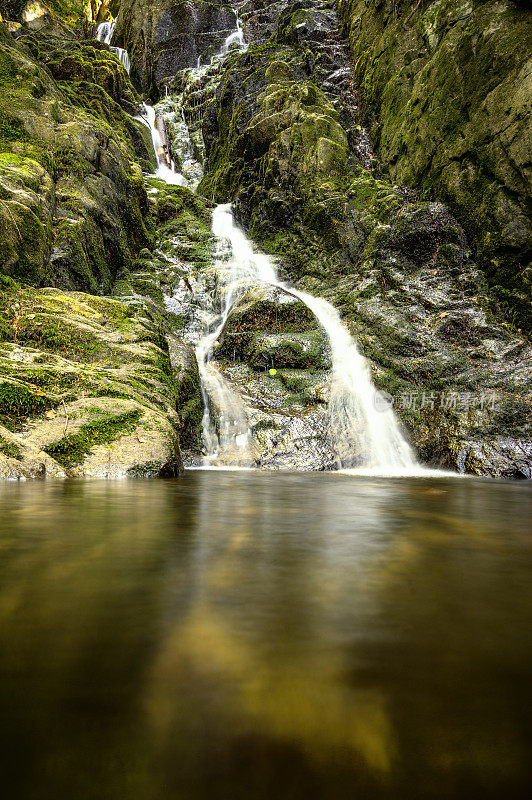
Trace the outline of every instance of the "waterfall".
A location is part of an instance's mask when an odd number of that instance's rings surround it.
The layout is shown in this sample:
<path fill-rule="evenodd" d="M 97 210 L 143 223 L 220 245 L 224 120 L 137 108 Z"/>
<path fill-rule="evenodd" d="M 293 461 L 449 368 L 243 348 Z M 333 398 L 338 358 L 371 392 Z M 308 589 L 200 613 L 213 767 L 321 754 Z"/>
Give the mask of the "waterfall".
<path fill-rule="evenodd" d="M 110 45 L 111 41 L 116 25 L 116 19 L 111 22 L 104 22 L 100 23 L 97 27 L 96 34 L 95 38 L 99 41 L 104 43 Z"/>
<path fill-rule="evenodd" d="M 249 288 L 257 284 L 268 284 L 287 292 L 302 301 L 314 315 L 328 337 L 332 356 L 331 395 L 329 404 L 330 432 L 340 465 L 344 467 L 358 466 L 371 470 L 399 473 L 414 469 L 416 464 L 411 448 L 402 435 L 392 407 L 385 403 L 372 382 L 368 362 L 359 352 L 354 341 L 331 304 L 279 281 L 271 258 L 255 251 L 251 242 L 235 224 L 230 205 L 215 207 L 213 214 L 212 231 L 219 240 L 226 240 L 230 247 L 230 259 L 221 263 L 221 284 L 222 308 L 213 330 L 202 339 L 195 349 L 206 396 L 212 400 L 223 417 L 222 425 L 215 429 L 207 405 L 203 418 L 204 439 L 208 450 L 207 462 L 211 463 L 227 453 L 240 464 L 248 459 L 252 434 L 244 424 L 242 403 L 227 386 L 223 378 L 210 362 L 213 346 L 223 331 L 232 311 Z"/>
<path fill-rule="evenodd" d="M 161 178 L 170 184 L 183 185 L 187 184 L 184 177 L 174 171 L 172 162 L 170 166 L 165 163 L 166 159 L 160 157 L 163 153 L 163 145 L 160 134 L 156 126 L 156 116 L 153 107 L 143 102 L 143 113 L 137 117 L 149 128 L 157 164 L 156 176 Z M 116 53 L 129 75 L 130 69 L 130 59 L 127 50 L 110 45 L 116 25 L 116 19 L 111 22 L 105 22 L 98 24 L 96 32 L 96 40 L 107 44 L 112 52 Z"/>
<path fill-rule="evenodd" d="M 249 288 L 258 283 L 275 284 L 276 274 L 267 256 L 255 252 L 250 241 L 240 229 L 235 226 L 230 205 L 218 205 L 213 211 L 212 230 L 219 243 L 220 257 L 215 264 L 220 277 L 222 308 L 213 328 L 197 345 L 196 352 L 202 386 L 204 409 L 202 424 L 207 453 L 206 463 L 211 464 L 219 462 L 243 465 L 251 463 L 251 446 L 252 438 L 242 401 L 210 360 L 213 347 L 222 333 L 232 311 Z M 211 404 L 217 413 L 218 425 L 214 425 L 210 412 Z"/>
<path fill-rule="evenodd" d="M 99 41 L 109 45 L 111 51 L 116 54 L 129 75 L 130 69 L 130 59 L 127 50 L 119 47 L 111 46 L 111 41 L 116 25 L 116 19 L 111 22 L 106 22 L 100 23 L 97 27 L 95 38 Z"/>
<path fill-rule="evenodd" d="M 331 395 L 329 403 L 330 431 L 339 462 L 344 467 L 361 466 L 367 469 L 384 470 L 397 472 L 414 467 L 416 463 L 412 450 L 402 435 L 398 422 L 391 406 L 373 384 L 368 361 L 362 356 L 347 329 L 342 323 L 336 309 L 327 301 L 277 282 L 278 287 L 285 288 L 304 303 L 312 312 L 328 336 L 332 357 Z"/>
<path fill-rule="evenodd" d="M 147 125 L 150 131 L 153 147 L 157 163 L 156 177 L 160 178 L 169 184 L 185 186 L 187 182 L 184 176 L 175 171 L 173 162 L 168 158 L 170 162 L 170 166 L 165 163 L 166 159 L 160 133 L 157 129 L 156 122 L 156 115 L 153 107 L 143 102 L 143 113 L 138 118 Z"/>
<path fill-rule="evenodd" d="M 175 171 L 173 163 L 165 152 L 160 133 L 157 129 L 155 112 L 152 106 L 143 102 L 143 112 L 138 118 L 149 128 L 157 164 L 156 176 L 162 179 L 167 183 L 177 185 L 188 185 L 183 175 Z M 116 25 L 116 19 L 111 22 L 105 22 L 98 24 L 95 39 L 108 45 L 111 51 L 115 53 L 128 73 L 130 72 L 130 58 L 126 49 L 115 47 L 110 45 Z"/>
<path fill-rule="evenodd" d="M 235 31 L 228 35 L 222 45 L 218 58 L 223 58 L 234 45 L 236 45 L 238 49 L 244 52 L 249 48 L 245 41 L 242 27 L 238 13 L 236 15 L 236 23 L 237 27 Z"/>
<path fill-rule="evenodd" d="M 126 49 L 118 47 L 110 46 L 110 50 L 116 54 L 124 67 L 128 74 L 130 73 L 130 60 L 129 55 Z"/>
<path fill-rule="evenodd" d="M 156 117 L 154 108 L 144 102 L 143 112 L 139 118 L 149 127 L 157 162 L 156 176 L 171 184 L 186 186 L 195 191 L 203 175 L 202 169 L 195 156 L 194 149 L 182 108 L 179 109 L 180 120 L 173 123 L 177 133 L 178 144 L 176 153 L 179 157 L 184 174 L 175 171 L 173 161 L 169 167 L 164 156 L 164 149 L 160 134 L 156 126 Z M 245 42 L 241 23 L 237 13 L 237 28 L 228 35 L 222 44 L 220 49 L 212 58 L 208 64 L 200 67 L 200 56 L 197 67 L 188 69 L 192 81 L 196 81 L 214 64 L 224 58 L 230 50 L 238 49 L 242 51 L 246 50 L 248 46 Z M 105 41 L 110 42 L 114 28 L 114 23 L 102 23 L 97 29 L 103 28 L 101 35 L 107 37 Z M 165 85 L 165 93 L 167 97 L 168 89 Z"/>
<path fill-rule="evenodd" d="M 330 422 L 329 432 L 340 466 L 344 468 L 356 467 L 383 472 L 403 473 L 415 471 L 416 463 L 411 449 L 401 433 L 399 425 L 391 406 L 385 403 L 372 381 L 368 362 L 361 354 L 335 308 L 330 303 L 279 281 L 273 260 L 267 255 L 256 252 L 250 240 L 236 224 L 229 204 L 216 206 L 213 212 L 212 231 L 218 241 L 218 255 L 215 266 L 218 277 L 219 313 L 195 348 L 199 370 L 204 408 L 202 423 L 207 465 L 225 464 L 248 466 L 254 464 L 253 439 L 242 399 L 212 361 L 212 352 L 223 332 L 233 310 L 251 287 L 259 285 L 273 286 L 297 298 L 309 308 L 328 337 L 332 356 L 331 391 L 328 409 Z M 156 175 L 168 183 L 194 187 L 201 176 L 193 175 L 194 183 L 168 166 L 168 159 L 157 127 L 155 110 L 145 103 L 141 118 L 149 127 L 158 165 Z M 223 58 L 234 47 L 246 50 L 241 24 L 237 16 L 237 29 L 226 38 L 219 52 L 211 60 L 210 65 Z M 192 160 L 191 144 L 183 132 L 184 155 Z M 109 41 L 112 35 L 112 24 L 100 33 Z M 207 65 L 196 69 L 199 74 L 208 69 Z M 188 129 L 183 116 L 181 127 Z"/>
<path fill-rule="evenodd" d="M 213 55 L 206 66 L 211 66 L 225 57 L 229 51 L 237 49 L 244 53 L 248 48 L 248 45 L 245 41 L 241 22 L 237 11 L 236 13 L 236 29 L 228 35 L 222 44 L 219 51 Z M 200 55 L 197 60 L 197 68 L 201 68 L 202 66 L 201 62 L 202 56 Z"/>

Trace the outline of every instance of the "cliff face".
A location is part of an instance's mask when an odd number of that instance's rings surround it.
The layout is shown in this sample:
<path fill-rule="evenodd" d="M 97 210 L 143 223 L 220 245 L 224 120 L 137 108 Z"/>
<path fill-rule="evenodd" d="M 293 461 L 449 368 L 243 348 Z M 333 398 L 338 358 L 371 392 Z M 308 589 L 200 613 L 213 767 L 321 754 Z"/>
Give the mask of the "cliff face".
<path fill-rule="evenodd" d="M 63 21 L 83 11 L 73 3 L 61 18 L 44 11 L 33 25 L 11 24 L 12 36 L 0 21 L 0 478 L 123 474 L 130 470 L 178 470 L 176 390 L 166 342 L 164 314 L 145 293 L 156 292 L 157 284 L 142 257 L 150 256 L 155 230 L 141 169 L 149 170 L 153 157 L 149 132 L 136 118 L 141 101 L 120 62 L 107 46 L 92 39 L 92 30 L 69 28 Z M 145 268 L 142 284 L 131 283 L 131 270 Z M 113 293 L 121 300 L 95 296 Z"/>
<path fill-rule="evenodd" d="M 201 55 L 213 54 L 228 34 L 236 27 L 236 13 L 221 0 L 196 0 L 192 3 L 185 0 L 163 0 L 151 3 L 144 0 L 130 0 L 122 4 L 118 18 L 113 43 L 126 48 L 130 55 L 132 66 L 132 78 L 145 91 L 156 97 L 167 79 L 173 78 L 178 71 L 195 65 Z"/>
<path fill-rule="evenodd" d="M 355 80 L 360 88 L 363 108 L 379 158 L 391 179 L 421 189 L 428 197 L 446 200 L 463 225 L 476 249 L 477 258 L 490 283 L 521 324 L 530 326 L 532 228 L 530 209 L 532 147 L 531 134 L 532 86 L 532 15 L 527 2 L 452 0 L 420 0 L 412 3 L 376 0 L 338 0 L 338 7 L 349 36 L 354 65 Z"/>

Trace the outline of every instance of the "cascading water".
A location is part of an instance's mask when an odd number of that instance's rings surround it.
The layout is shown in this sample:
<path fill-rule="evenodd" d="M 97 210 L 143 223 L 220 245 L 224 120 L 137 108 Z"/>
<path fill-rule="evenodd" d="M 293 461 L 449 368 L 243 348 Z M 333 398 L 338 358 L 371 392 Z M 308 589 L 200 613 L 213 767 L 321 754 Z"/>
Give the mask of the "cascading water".
<path fill-rule="evenodd" d="M 368 362 L 359 352 L 355 342 L 342 322 L 336 309 L 326 301 L 278 282 L 278 287 L 285 288 L 304 303 L 312 312 L 328 336 L 332 357 L 331 395 L 329 403 L 330 433 L 338 459 L 342 467 L 358 466 L 379 471 L 398 472 L 415 467 L 416 463 L 411 449 L 401 433 L 399 425 L 392 408 L 385 397 L 378 392 L 372 381 Z"/>
<path fill-rule="evenodd" d="M 143 102 L 143 113 L 138 118 L 149 127 L 154 151 L 157 162 L 157 175 L 168 183 L 182 185 L 186 183 L 183 177 L 166 164 L 164 159 L 161 158 L 162 148 L 162 143 L 161 138 L 156 126 L 155 112 L 152 106 Z M 100 23 L 97 27 L 95 39 L 108 45 L 112 52 L 116 53 L 127 72 L 130 73 L 130 59 L 127 50 L 110 45 L 116 25 L 116 20 L 113 21 Z"/>
<path fill-rule="evenodd" d="M 116 25 L 116 20 L 109 22 L 104 22 L 99 24 L 96 31 L 96 39 L 99 41 L 109 45 L 111 51 L 115 53 L 128 73 L 130 72 L 130 60 L 128 52 L 123 48 L 111 46 L 111 41 Z"/>
<path fill-rule="evenodd" d="M 229 51 L 234 49 L 244 52 L 248 49 L 248 45 L 245 41 L 242 25 L 237 11 L 236 13 L 236 29 L 228 35 L 222 44 L 219 51 L 213 55 L 207 65 L 207 66 L 212 65 L 218 61 L 222 60 L 226 56 Z M 199 69 L 202 65 L 202 56 L 200 55 L 197 60 L 197 66 Z"/>
<path fill-rule="evenodd" d="M 218 58 L 223 58 L 231 49 L 236 48 L 243 52 L 247 50 L 248 46 L 245 41 L 242 26 L 237 12 L 236 19 L 236 30 L 229 35 L 225 40 L 222 45 Z"/>
<path fill-rule="evenodd" d="M 278 280 L 274 264 L 268 256 L 255 251 L 251 242 L 235 224 L 230 205 L 221 205 L 214 209 L 212 230 L 216 237 L 229 243 L 231 251 L 230 261 L 223 262 L 224 271 L 221 276 L 222 310 L 213 330 L 200 342 L 196 349 L 200 372 L 210 397 L 212 388 L 218 394 L 216 405 L 221 408 L 225 419 L 223 429 L 217 435 L 207 407 L 203 417 L 204 436 L 208 451 L 208 462 L 229 455 L 241 462 L 249 458 L 251 432 L 243 426 L 242 404 L 235 403 L 234 392 L 225 397 L 223 391 L 213 384 L 214 367 L 210 362 L 213 345 L 221 334 L 232 311 L 250 287 L 257 284 L 267 284 L 278 288 L 301 300 L 312 312 L 328 336 L 332 357 L 331 396 L 329 404 L 330 432 L 339 463 L 342 467 L 358 466 L 365 469 L 398 473 L 415 469 L 416 463 L 411 449 L 401 433 L 398 422 L 391 407 L 385 403 L 372 382 L 368 362 L 359 352 L 353 339 L 341 321 L 335 308 L 328 302 L 296 289 Z"/>
<path fill-rule="evenodd" d="M 210 360 L 214 345 L 223 331 L 232 311 L 250 287 L 258 283 L 275 284 L 276 275 L 267 256 L 255 253 L 250 241 L 234 224 L 230 205 L 218 205 L 213 212 L 212 231 L 217 238 L 222 253 L 215 266 L 220 275 L 219 290 L 222 301 L 222 309 L 211 330 L 197 345 L 196 352 L 202 386 L 204 409 L 202 424 L 207 453 L 206 463 L 210 464 L 219 462 L 243 465 L 250 463 L 252 437 L 244 407 L 240 398 Z M 217 413 L 218 425 L 214 424 L 210 411 L 211 404 Z M 225 244 L 225 259 L 223 252 Z"/>
<path fill-rule="evenodd" d="M 104 43 L 110 45 L 111 41 L 116 25 L 116 21 L 101 22 L 97 27 L 96 34 L 95 38 L 99 41 Z"/>
<path fill-rule="evenodd" d="M 331 304 L 279 281 L 272 258 L 255 251 L 251 242 L 235 224 L 230 205 L 219 205 L 213 212 L 212 231 L 218 241 L 218 257 L 215 268 L 219 276 L 218 285 L 221 309 L 205 336 L 201 338 L 195 350 L 198 363 L 204 407 L 202 423 L 207 465 L 223 464 L 251 466 L 254 462 L 253 439 L 242 399 L 212 361 L 212 350 L 223 332 L 233 310 L 251 287 L 259 285 L 273 286 L 303 302 L 312 312 L 328 337 L 332 356 L 331 392 L 328 410 L 330 419 L 329 432 L 340 467 L 356 466 L 375 471 L 401 473 L 416 470 L 416 463 L 411 449 L 403 437 L 391 406 L 384 404 L 371 379 L 369 366 Z M 169 158 L 157 129 L 155 109 L 144 103 L 141 119 L 148 125 L 158 165 L 156 175 L 169 184 L 189 185 L 194 191 L 201 175 L 194 166 L 188 180 L 168 164 Z M 210 64 L 196 69 L 196 77 L 234 49 L 247 50 L 240 21 L 237 16 L 237 29 L 226 38 L 219 52 L 211 59 Z M 187 125 L 181 108 L 183 156 L 192 162 L 192 147 Z M 98 27 L 97 38 L 109 44 L 114 30 L 114 23 L 103 23 Z"/>
<path fill-rule="evenodd" d="M 169 157 L 164 150 L 160 134 L 157 129 L 155 112 L 152 106 L 143 102 L 143 112 L 138 118 L 149 127 L 157 165 L 156 176 L 170 184 L 179 185 L 186 185 L 186 179 L 179 173 L 175 171 L 174 166 Z M 127 72 L 130 73 L 130 59 L 127 50 L 110 45 L 116 25 L 116 20 L 109 22 L 104 22 L 98 25 L 95 39 L 109 45 L 112 52 L 116 53 Z"/>

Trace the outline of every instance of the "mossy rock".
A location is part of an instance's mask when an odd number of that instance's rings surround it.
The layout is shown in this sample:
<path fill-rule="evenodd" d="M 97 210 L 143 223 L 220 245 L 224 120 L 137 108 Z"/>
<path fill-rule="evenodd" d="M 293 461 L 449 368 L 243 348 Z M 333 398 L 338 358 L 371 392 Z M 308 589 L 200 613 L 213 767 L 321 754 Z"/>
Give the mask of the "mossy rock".
<path fill-rule="evenodd" d="M 37 290 L 11 284 L 0 293 L 0 321 L 3 341 L 0 345 L 0 423 L 31 446 L 27 460 L 24 455 L 20 474 L 25 476 L 36 457 L 48 470 L 52 463 L 71 474 L 120 474 L 138 463 L 159 460 L 162 465 L 179 463 L 177 388 L 160 322 L 145 305 L 141 317 L 118 300 L 56 289 Z M 44 452 L 51 460 L 42 462 Z"/>
<path fill-rule="evenodd" d="M 433 199 L 447 201 L 477 248 L 477 258 L 492 286 L 501 285 L 507 292 L 507 306 L 524 327 L 530 325 L 532 230 L 528 197 L 531 191 L 529 169 L 531 159 L 529 130 L 531 17 L 524 4 L 505 2 L 468 3 L 452 2 L 394 3 L 393 13 L 389 3 L 367 3 L 360 0 L 340 0 L 338 7 L 349 36 L 355 67 L 355 79 L 360 87 L 364 109 L 378 153 L 392 180 L 416 187 Z"/>
<path fill-rule="evenodd" d="M 55 83 L 47 69 L 30 56 L 26 46 L 5 39 L 0 44 L 0 196 L 0 249 L 3 272 L 35 284 L 59 283 L 65 288 L 109 292 L 118 272 L 127 268 L 140 248 L 153 244 L 153 223 L 150 218 L 141 170 L 135 163 L 136 152 L 148 154 L 136 125 L 103 87 L 89 81 Z M 105 52 L 102 58 L 112 72 L 117 70 L 114 58 Z M 117 90 L 127 94 L 127 74 Z M 134 91 L 129 84 L 130 107 L 133 111 Z M 31 42 L 45 41 L 33 35 Z M 42 44 L 43 58 L 48 51 Z"/>
<path fill-rule="evenodd" d="M 330 367 L 330 359 L 321 333 L 309 331 L 305 333 L 282 333 L 278 334 L 262 333 L 255 333 L 246 349 L 245 360 L 254 370 L 261 370 L 269 368 L 317 368 L 326 369 Z"/>

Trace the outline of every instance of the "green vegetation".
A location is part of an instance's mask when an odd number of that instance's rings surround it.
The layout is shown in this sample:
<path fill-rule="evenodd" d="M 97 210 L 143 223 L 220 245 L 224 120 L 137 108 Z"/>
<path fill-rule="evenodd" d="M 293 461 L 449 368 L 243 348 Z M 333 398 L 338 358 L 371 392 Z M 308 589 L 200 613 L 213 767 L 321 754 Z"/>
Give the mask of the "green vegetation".
<path fill-rule="evenodd" d="M 6 380 L 2 378 L 0 381 L 0 423 L 4 425 L 8 428 L 11 428 L 23 419 L 43 411 L 51 404 L 43 393 L 35 387 L 29 386 L 13 380 Z"/>
<path fill-rule="evenodd" d="M 446 15 L 457 3 L 365 3 L 349 0 L 339 3 L 350 26 L 359 86 L 383 167 L 373 158 L 336 32 L 337 22 L 330 2 L 288 3 L 273 23 L 271 39 L 234 54 L 191 90 L 185 111 L 204 132 L 209 161 L 198 193 L 141 174 L 154 168 L 148 130 L 133 119 L 141 99 L 115 56 L 103 44 L 71 34 L 58 19 L 18 42 L 2 29 L 0 46 L 0 421 L 12 429 L 31 429 L 32 449 L 47 453 L 76 474 L 92 471 L 99 454 L 90 449 L 136 431 L 126 458 L 127 440 L 114 449 L 128 474 L 168 474 L 163 465 L 175 462 L 175 430 L 186 448 L 200 450 L 203 408 L 194 353 L 179 337 L 186 316 L 165 311 L 164 296 L 174 289 L 196 291 L 195 277 L 204 276 L 207 290 L 214 284 L 211 209 L 214 202 L 233 202 L 234 214 L 260 248 L 278 258 L 281 277 L 332 303 L 371 361 L 376 384 L 397 396 L 409 391 L 478 390 L 496 377 L 500 391 L 524 393 L 527 379 L 511 359 L 524 345 L 517 330 L 528 310 L 527 290 L 514 258 L 526 248 L 510 241 L 523 226 L 518 211 L 521 186 L 508 190 L 508 170 L 500 158 L 499 145 L 465 108 L 483 108 L 484 124 L 501 116 L 503 86 L 521 56 L 521 21 L 500 11 L 517 38 L 487 36 L 474 45 L 467 38 L 481 17 L 491 32 L 491 4 L 476 4 L 449 34 Z M 230 379 L 256 393 L 258 412 L 270 402 L 285 417 L 323 416 L 330 356 L 322 331 L 305 305 L 258 292 L 245 298 L 231 319 L 214 354 Z M 426 459 L 440 451 L 457 457 L 457 442 L 481 424 L 462 415 L 406 408 L 399 411 Z M 507 399 L 478 436 L 525 431 L 523 402 Z M 491 289 L 478 274 L 462 229 L 435 197 L 448 201 L 461 215 L 476 243 Z M 60 19 L 79 26 L 84 12 L 78 0 L 55 1 Z M 169 115 L 182 112 L 174 96 L 160 104 Z M 460 149 L 486 132 L 487 147 Z M 521 170 L 522 156 L 506 141 L 509 157 Z M 498 323 L 500 308 L 507 309 L 514 326 Z M 2 456 L 16 452 L 8 441 L 0 446 Z M 143 75 L 148 92 L 156 79 L 152 73 Z M 494 79 L 473 74 L 488 71 L 491 56 Z M 21 448 L 22 470 L 30 448 Z M 514 228 L 503 223 L 513 214 Z"/>
<path fill-rule="evenodd" d="M 10 39 L 0 41 L 0 180 L 3 186 L 0 205 L 0 260 L 2 271 L 32 284 L 59 283 L 63 288 L 110 292 L 116 274 L 130 266 L 133 258 L 144 247 L 153 245 L 153 221 L 150 217 L 140 168 L 135 163 L 137 152 L 145 164 L 149 161 L 148 150 L 136 122 L 125 112 L 134 113 L 139 99 L 126 73 L 115 57 L 101 44 L 33 33 L 23 40 L 33 57 Z"/>
<path fill-rule="evenodd" d="M 17 20 L 25 7 L 27 0 L 0 0 L 0 13 L 4 19 Z"/>
<path fill-rule="evenodd" d="M 127 472 L 128 477 L 137 478 L 150 478 L 158 476 L 163 466 L 162 462 L 156 461 L 150 461 L 130 467 Z"/>
<path fill-rule="evenodd" d="M 527 266 L 532 252 L 532 226 L 530 221 L 528 165 L 530 161 L 528 129 L 529 61 L 532 30 L 530 14 L 516 3 L 486 3 L 464 4 L 457 2 L 396 3 L 393 12 L 389 3 L 368 3 L 361 0 L 339 0 L 339 9 L 348 30 L 355 68 L 355 78 L 362 91 L 363 108 L 380 158 L 388 170 L 392 180 L 418 188 L 430 198 L 448 202 L 477 248 L 477 257 L 492 287 L 514 320 L 524 327 L 530 327 L 532 287 Z"/>
<path fill-rule="evenodd" d="M 45 451 L 63 466 L 67 468 L 73 467 L 81 463 L 85 455 L 90 452 L 93 447 L 104 444 L 110 443 L 120 437 L 134 431 L 141 416 L 141 411 L 133 410 L 120 415 L 87 423 L 81 426 L 78 431 L 46 447 Z"/>
<path fill-rule="evenodd" d="M 0 452 L 7 457 L 16 459 L 21 461 L 22 455 L 21 450 L 15 443 L 8 441 L 1 436 L 0 437 Z"/>

